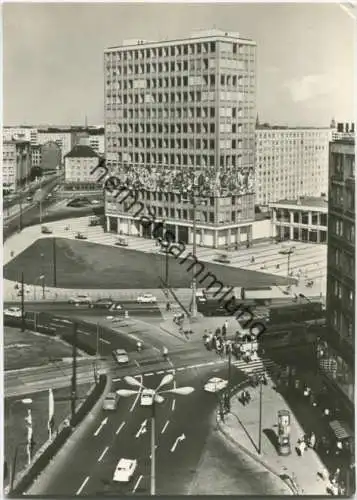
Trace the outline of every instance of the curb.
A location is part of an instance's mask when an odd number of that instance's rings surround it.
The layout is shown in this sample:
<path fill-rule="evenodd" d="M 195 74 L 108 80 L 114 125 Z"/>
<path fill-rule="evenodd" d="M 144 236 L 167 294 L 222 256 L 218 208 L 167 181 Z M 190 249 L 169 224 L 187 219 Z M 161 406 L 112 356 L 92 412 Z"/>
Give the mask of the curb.
<path fill-rule="evenodd" d="M 189 339 L 185 338 L 185 337 L 175 333 L 171 331 L 163 326 L 164 323 L 160 323 L 159 327 L 160 327 L 161 330 L 170 335 L 184 342 L 189 342 Z"/>

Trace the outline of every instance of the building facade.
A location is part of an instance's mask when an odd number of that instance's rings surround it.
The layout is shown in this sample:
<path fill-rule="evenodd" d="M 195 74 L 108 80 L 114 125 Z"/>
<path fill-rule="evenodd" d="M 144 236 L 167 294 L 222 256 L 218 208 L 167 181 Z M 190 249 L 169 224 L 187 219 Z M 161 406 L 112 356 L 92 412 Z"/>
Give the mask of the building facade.
<path fill-rule="evenodd" d="M 62 159 L 62 163 L 66 154 L 70 152 L 72 148 L 72 139 L 70 131 L 64 131 L 52 129 L 48 129 L 44 130 L 38 130 L 38 144 L 43 145 L 50 142 L 54 142 L 60 147 L 61 151 Z"/>
<path fill-rule="evenodd" d="M 5 141 L 3 143 L 3 160 L 2 164 L 3 184 L 3 188 L 10 191 L 14 191 L 25 183 L 29 178 L 31 166 L 31 161 L 30 142 L 18 140 Z"/>
<path fill-rule="evenodd" d="M 26 126 L 20 127 L 4 126 L 2 130 L 3 134 L 3 139 L 7 141 L 11 141 L 12 139 L 17 140 L 28 141 L 32 145 L 37 144 L 37 129 L 31 126 L 25 127 Z"/>
<path fill-rule="evenodd" d="M 328 218 L 328 256 L 327 279 L 327 324 L 326 337 L 327 343 L 318 351 L 320 368 L 332 386 L 345 397 L 346 406 L 353 412 L 354 398 L 355 329 L 355 150 L 353 138 L 341 138 L 330 143 L 329 193 Z"/>
<path fill-rule="evenodd" d="M 273 228 L 272 235 L 276 235 L 280 241 L 289 240 L 316 243 L 327 243 L 327 221 L 328 207 L 326 197 L 314 198 L 305 198 L 301 197 L 296 200 L 283 200 L 277 203 L 272 203 L 269 205 L 272 212 L 272 224 Z"/>
<path fill-rule="evenodd" d="M 65 172 L 64 183 L 66 189 L 81 190 L 98 190 L 98 182 L 96 176 L 92 173 L 98 165 L 99 156 L 87 145 L 78 144 L 64 157 Z"/>
<path fill-rule="evenodd" d="M 40 167 L 41 165 L 42 154 L 41 150 L 41 146 L 36 144 L 37 145 L 31 145 L 30 151 L 31 155 L 31 167 Z"/>
<path fill-rule="evenodd" d="M 279 127 L 257 124 L 256 133 L 256 205 L 267 206 L 271 203 L 288 199 L 295 199 L 301 196 L 317 197 L 328 191 L 328 166 L 329 144 L 333 132 L 331 128 L 295 128 Z"/>
<path fill-rule="evenodd" d="M 256 65 L 255 57 L 256 43 L 234 34 L 215 30 L 198 34 L 186 39 L 158 42 L 129 41 L 118 47 L 105 50 L 105 143 L 107 167 L 123 184 L 135 189 L 145 207 L 144 211 L 155 210 L 158 218 L 164 220 L 184 242 L 193 241 L 194 213 L 196 217 L 196 239 L 199 244 L 210 246 L 223 246 L 251 239 L 254 216 L 254 196 Z M 108 227 L 113 231 L 138 234 L 140 228 L 136 217 L 124 209 L 123 204 L 107 195 L 105 207 Z M 196 210 L 193 209 L 192 198 L 187 195 L 193 185 L 200 192 Z"/>
<path fill-rule="evenodd" d="M 41 153 L 41 161 L 40 165 L 43 171 L 43 172 L 50 171 L 54 171 L 58 170 L 61 166 L 62 160 L 61 148 L 57 143 L 52 141 L 53 142 L 48 142 L 44 144 L 40 147 Z"/>

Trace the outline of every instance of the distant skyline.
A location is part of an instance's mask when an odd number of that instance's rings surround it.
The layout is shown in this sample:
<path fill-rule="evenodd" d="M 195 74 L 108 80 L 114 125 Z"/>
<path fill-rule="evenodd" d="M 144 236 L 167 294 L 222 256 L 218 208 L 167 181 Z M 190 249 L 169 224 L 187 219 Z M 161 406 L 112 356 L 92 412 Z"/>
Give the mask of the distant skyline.
<path fill-rule="evenodd" d="M 257 42 L 257 110 L 261 122 L 294 126 L 328 126 L 332 118 L 346 122 L 354 121 L 355 115 L 355 20 L 338 4 L 256 4 L 252 3 L 164 4 L 142 3 L 120 4 L 60 4 L 56 3 L 28 4 L 4 3 L 3 8 L 3 125 L 33 124 L 78 125 L 84 124 L 86 115 L 90 126 L 104 123 L 103 96 L 104 92 L 103 53 L 106 47 L 118 45 L 125 39 L 157 40 L 183 38 L 198 30 L 216 28 L 240 33 L 242 37 L 251 38 Z"/>

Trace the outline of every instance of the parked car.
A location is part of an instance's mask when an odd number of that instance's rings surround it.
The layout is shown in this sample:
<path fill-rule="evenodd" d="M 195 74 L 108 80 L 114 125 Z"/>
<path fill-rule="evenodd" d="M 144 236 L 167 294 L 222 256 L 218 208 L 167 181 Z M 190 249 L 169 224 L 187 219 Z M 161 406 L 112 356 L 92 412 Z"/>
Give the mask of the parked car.
<path fill-rule="evenodd" d="M 100 217 L 94 216 L 92 217 L 90 217 L 89 222 L 89 226 L 96 226 L 101 225 L 101 221 Z"/>
<path fill-rule="evenodd" d="M 142 406 L 152 406 L 154 399 L 155 391 L 152 389 L 143 389 L 141 393 L 140 404 Z"/>
<path fill-rule="evenodd" d="M 4 309 L 4 315 L 12 317 L 20 318 L 22 317 L 22 313 L 20 308 L 16 307 L 10 307 L 6 309 Z"/>
<path fill-rule="evenodd" d="M 83 295 L 78 295 L 70 298 L 68 301 L 68 303 L 76 306 L 83 305 L 85 305 L 90 306 L 92 303 L 92 299 L 87 295 L 81 294 Z"/>
<path fill-rule="evenodd" d="M 125 364 L 129 363 L 129 358 L 127 353 L 126 350 L 122 349 L 117 349 L 113 351 L 113 355 L 118 364 Z"/>
<path fill-rule="evenodd" d="M 137 467 L 137 460 L 135 459 L 130 459 L 122 458 L 118 463 L 115 470 L 113 478 L 113 481 L 120 482 L 129 482 L 133 475 Z"/>
<path fill-rule="evenodd" d="M 217 262 L 225 264 L 230 264 L 231 262 L 227 255 L 226 254 L 222 254 L 213 259 L 216 263 Z"/>
<path fill-rule="evenodd" d="M 151 294 L 142 294 L 144 295 L 140 295 L 137 299 L 137 303 L 155 303 L 157 302 L 157 298 Z"/>
<path fill-rule="evenodd" d="M 127 240 L 125 238 L 119 237 L 115 243 L 115 245 L 119 246 L 126 247 L 129 245 Z"/>
<path fill-rule="evenodd" d="M 215 393 L 220 391 L 226 388 L 229 382 L 218 377 L 213 377 L 208 380 L 208 381 L 204 386 L 204 390 L 207 392 Z"/>
<path fill-rule="evenodd" d="M 113 300 L 110 298 L 101 298 L 91 303 L 90 306 L 91 308 L 100 309 L 109 309 L 111 308 L 113 304 Z"/>
<path fill-rule="evenodd" d="M 103 403 L 103 410 L 108 410 L 112 411 L 117 409 L 117 407 L 119 399 L 119 395 L 115 392 L 109 392 L 106 396 Z"/>
<path fill-rule="evenodd" d="M 41 233 L 44 234 L 52 234 L 53 231 L 47 226 L 42 226 L 41 229 Z"/>
<path fill-rule="evenodd" d="M 87 236 L 80 232 L 79 232 L 75 235 L 75 239 L 84 240 L 88 239 L 87 238 Z"/>

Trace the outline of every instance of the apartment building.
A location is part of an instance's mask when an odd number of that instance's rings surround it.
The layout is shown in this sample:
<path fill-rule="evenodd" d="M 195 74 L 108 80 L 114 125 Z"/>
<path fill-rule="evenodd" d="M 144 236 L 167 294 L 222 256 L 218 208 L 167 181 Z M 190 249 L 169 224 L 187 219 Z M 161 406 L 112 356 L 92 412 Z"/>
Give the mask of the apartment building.
<path fill-rule="evenodd" d="M 349 410 L 353 422 L 354 393 L 355 335 L 355 140 L 351 137 L 336 139 L 330 145 L 328 225 L 327 303 L 327 324 L 326 337 L 318 351 L 320 368 L 338 400 L 343 400 L 339 404 Z"/>
<path fill-rule="evenodd" d="M 323 193 L 327 193 L 328 187 L 328 167 L 329 145 L 333 130 L 329 128 L 291 128 L 257 124 L 256 133 L 256 205 L 267 206 L 271 203 L 289 199 L 296 199 L 301 196 L 318 197 Z"/>
<path fill-rule="evenodd" d="M 66 189 L 81 190 L 98 190 L 98 185 L 97 178 L 92 173 L 92 172 L 98 164 L 99 157 L 88 145 L 78 144 L 64 157 L 64 166 L 65 174 L 64 183 Z"/>
<path fill-rule="evenodd" d="M 16 189 L 24 184 L 29 177 L 31 166 L 30 142 L 19 140 L 10 140 L 12 141 L 3 140 L 2 169 L 2 177 L 3 189 L 11 191 L 16 191 Z"/>
<path fill-rule="evenodd" d="M 105 148 L 104 127 L 94 127 L 91 126 L 87 127 L 81 127 L 76 130 L 73 126 L 71 130 L 72 132 L 72 147 L 80 143 L 84 133 L 88 138 L 88 144 L 96 153 L 100 155 L 104 155 Z"/>
<path fill-rule="evenodd" d="M 251 240 L 254 214 L 255 115 L 256 111 L 256 45 L 254 41 L 242 38 L 239 34 L 214 30 L 199 33 L 185 39 L 155 42 L 136 40 L 126 41 L 120 46 L 105 50 L 105 143 L 107 167 L 126 185 L 134 189 L 145 207 L 144 213 L 155 211 L 158 220 L 164 221 L 177 238 L 185 242 L 193 242 L 195 225 L 197 243 L 205 246 L 220 247 L 235 245 Z M 150 233 L 146 234 L 135 215 L 136 207 L 126 210 L 121 202 L 107 194 L 105 208 L 108 230 L 151 237 Z M 193 209 L 192 188 L 195 192 L 196 209 Z"/>
<path fill-rule="evenodd" d="M 42 158 L 41 146 L 37 144 L 33 145 L 30 145 L 31 163 L 31 167 L 40 167 Z"/>
<path fill-rule="evenodd" d="M 3 132 L 3 139 L 6 141 L 11 141 L 12 139 L 17 140 L 28 141 L 32 145 L 37 144 L 37 129 L 33 127 L 29 126 L 21 126 L 17 127 L 9 126 L 4 126 L 2 130 Z"/>

